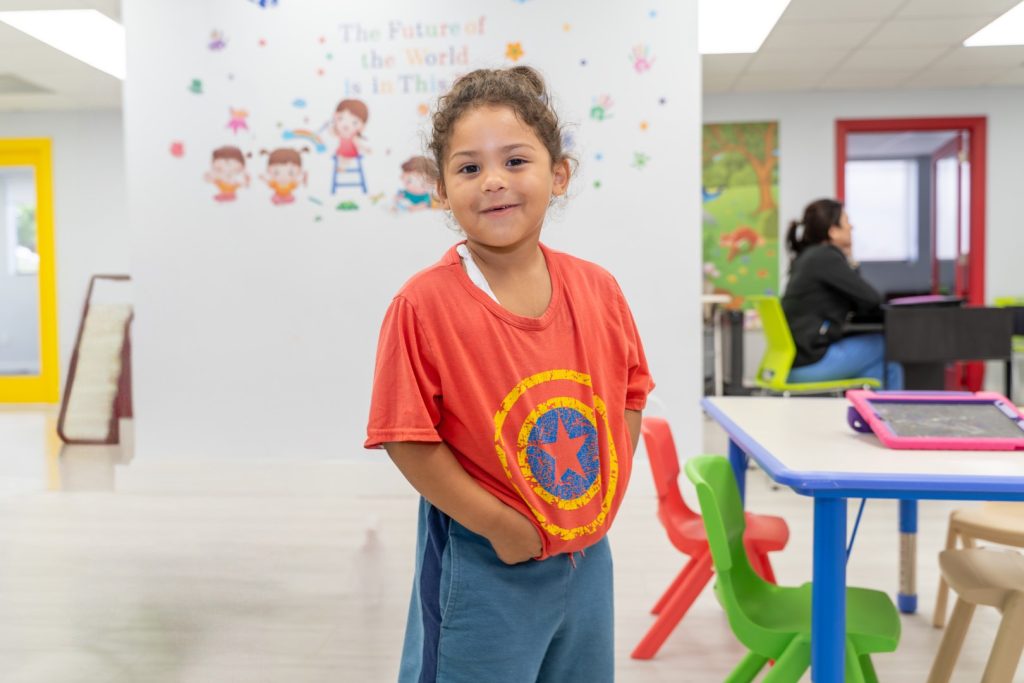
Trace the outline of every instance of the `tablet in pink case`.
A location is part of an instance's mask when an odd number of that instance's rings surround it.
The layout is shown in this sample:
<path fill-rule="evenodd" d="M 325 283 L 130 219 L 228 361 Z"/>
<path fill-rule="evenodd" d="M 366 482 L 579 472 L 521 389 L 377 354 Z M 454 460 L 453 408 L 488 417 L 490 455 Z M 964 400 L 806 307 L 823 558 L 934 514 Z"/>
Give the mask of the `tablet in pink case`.
<path fill-rule="evenodd" d="M 990 392 L 946 392 L 924 391 L 876 392 L 868 390 L 851 390 L 845 394 L 851 405 L 848 411 L 848 421 L 851 427 L 860 432 L 873 432 L 888 448 L 930 450 L 1007 450 L 1024 449 L 1024 415 L 1004 396 Z"/>

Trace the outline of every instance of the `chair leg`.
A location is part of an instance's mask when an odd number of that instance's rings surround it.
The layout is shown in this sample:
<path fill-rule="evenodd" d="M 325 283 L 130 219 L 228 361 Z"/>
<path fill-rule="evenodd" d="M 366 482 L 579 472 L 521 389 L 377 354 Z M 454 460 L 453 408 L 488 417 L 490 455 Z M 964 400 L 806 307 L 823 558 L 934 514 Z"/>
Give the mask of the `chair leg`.
<path fill-rule="evenodd" d="M 688 579 L 676 592 L 664 606 L 654 623 L 631 654 L 633 659 L 650 659 L 655 655 L 668 636 L 674 629 L 713 575 L 711 553 L 707 552 L 694 559 L 696 563 Z"/>
<path fill-rule="evenodd" d="M 776 584 L 777 582 L 769 557 L 767 553 L 763 553 L 759 556 L 763 570 L 762 578 L 771 583 Z"/>
<path fill-rule="evenodd" d="M 696 563 L 696 558 L 691 558 L 678 574 L 670 585 L 664 592 L 651 610 L 651 614 L 657 615 L 661 612 L 667 602 L 668 602 L 691 573 Z"/>
<path fill-rule="evenodd" d="M 933 616 L 933 626 L 937 628 L 943 628 L 946 622 L 949 587 L 940 571 L 939 582 Z M 949 550 L 957 548 L 957 531 L 951 515 L 947 535 L 947 539 L 945 549 Z"/>
<path fill-rule="evenodd" d="M 751 683 L 767 662 L 767 658 L 750 651 L 744 658 L 728 675 L 724 680 L 724 683 Z"/>
<path fill-rule="evenodd" d="M 1003 607 L 1003 617 L 982 678 L 982 683 L 1012 683 L 1024 646 L 1024 593 L 1014 593 Z"/>
<path fill-rule="evenodd" d="M 958 598 L 953 610 L 952 616 L 941 641 L 926 683 L 948 683 L 963 643 L 969 625 L 976 606 Z"/>
<path fill-rule="evenodd" d="M 845 669 L 845 679 L 846 683 L 866 683 L 859 657 L 853 647 L 851 642 L 847 639 L 846 646 Z"/>
<path fill-rule="evenodd" d="M 811 650 L 809 636 L 797 636 L 789 644 L 763 679 L 762 683 L 797 683 L 810 666 Z"/>
<path fill-rule="evenodd" d="M 860 656 L 860 662 L 865 681 L 865 683 L 880 683 L 878 678 L 872 662 L 868 654 L 864 654 Z"/>

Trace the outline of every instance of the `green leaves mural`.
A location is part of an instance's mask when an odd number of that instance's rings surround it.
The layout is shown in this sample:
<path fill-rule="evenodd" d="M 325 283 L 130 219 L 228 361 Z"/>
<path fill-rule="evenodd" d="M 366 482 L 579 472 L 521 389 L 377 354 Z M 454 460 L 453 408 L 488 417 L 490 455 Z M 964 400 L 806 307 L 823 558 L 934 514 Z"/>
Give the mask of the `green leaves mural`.
<path fill-rule="evenodd" d="M 731 308 L 743 308 L 746 297 L 757 294 L 777 294 L 779 241 L 778 206 L 778 124 L 774 122 L 733 124 L 708 124 L 703 127 L 703 247 L 705 291 L 731 295 Z"/>

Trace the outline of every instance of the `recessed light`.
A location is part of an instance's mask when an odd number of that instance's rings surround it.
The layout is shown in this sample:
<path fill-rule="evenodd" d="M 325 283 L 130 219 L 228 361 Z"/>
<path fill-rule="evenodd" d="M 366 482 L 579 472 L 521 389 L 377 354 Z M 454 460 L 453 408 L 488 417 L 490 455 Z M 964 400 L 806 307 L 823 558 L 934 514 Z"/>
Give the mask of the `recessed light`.
<path fill-rule="evenodd" d="M 96 10 L 50 10 L 46 11 L 12 11 L 0 12 L 0 21 L 33 37 L 81 61 L 122 80 L 125 78 L 125 32 L 123 26 Z"/>
<path fill-rule="evenodd" d="M 700 54 L 709 54 L 756 53 L 788 5 L 791 0 L 700 0 L 698 6 L 698 41 Z"/>
<path fill-rule="evenodd" d="M 968 47 L 1024 45 L 1024 1 L 1017 5 L 965 40 L 963 44 Z"/>

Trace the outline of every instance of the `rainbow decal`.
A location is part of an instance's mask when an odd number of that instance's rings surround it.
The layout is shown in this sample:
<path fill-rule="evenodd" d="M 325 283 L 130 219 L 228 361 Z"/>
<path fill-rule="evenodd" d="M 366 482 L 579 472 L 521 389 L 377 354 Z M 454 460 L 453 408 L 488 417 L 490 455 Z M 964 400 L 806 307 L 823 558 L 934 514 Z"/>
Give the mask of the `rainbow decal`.
<path fill-rule="evenodd" d="M 318 153 L 323 153 L 327 148 L 321 137 L 316 133 L 310 130 L 298 128 L 284 131 L 282 135 L 284 140 L 290 140 L 295 139 L 304 140 L 312 144 Z"/>

